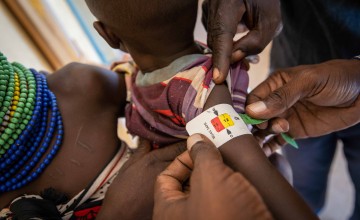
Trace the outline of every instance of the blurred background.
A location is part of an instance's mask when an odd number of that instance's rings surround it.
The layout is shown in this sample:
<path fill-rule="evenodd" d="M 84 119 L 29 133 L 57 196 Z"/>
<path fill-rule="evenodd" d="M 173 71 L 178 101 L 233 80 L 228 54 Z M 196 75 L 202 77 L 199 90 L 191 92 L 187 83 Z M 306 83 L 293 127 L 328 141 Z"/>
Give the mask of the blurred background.
<path fill-rule="evenodd" d="M 108 68 L 112 62 L 122 60 L 126 55 L 120 51 L 111 49 L 104 40 L 101 39 L 91 25 L 95 19 L 91 14 L 83 0 L 0 0 L 0 51 L 6 55 L 10 61 L 19 61 L 27 67 L 52 72 L 70 62 L 80 62 L 102 66 Z M 343 220 L 347 219 L 351 212 L 354 198 L 353 188 L 350 182 L 346 169 L 347 169 L 341 146 L 339 147 L 329 180 L 329 187 L 325 209 L 320 214 L 321 220 Z M 255 65 L 251 65 L 250 72 L 250 89 L 254 88 L 260 82 L 265 79 L 268 74 L 269 68 L 269 52 L 271 48 L 271 43 L 260 55 L 260 62 Z M 199 15 L 195 31 L 195 38 L 200 41 L 206 43 L 206 32 L 201 24 Z"/>

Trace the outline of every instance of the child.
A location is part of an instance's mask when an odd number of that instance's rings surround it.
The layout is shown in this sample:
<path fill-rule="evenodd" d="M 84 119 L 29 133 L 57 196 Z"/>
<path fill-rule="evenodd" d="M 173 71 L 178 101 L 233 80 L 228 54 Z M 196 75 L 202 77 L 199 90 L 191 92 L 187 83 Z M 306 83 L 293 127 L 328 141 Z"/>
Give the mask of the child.
<path fill-rule="evenodd" d="M 211 55 L 204 54 L 205 48 L 193 40 L 193 31 L 196 19 L 197 1 L 189 1 L 173 2 L 150 8 L 145 4 L 135 6 L 142 1 L 110 1 L 104 4 L 100 1 L 87 1 L 92 11 L 102 21 L 94 23 L 95 28 L 111 46 L 130 52 L 140 71 L 135 71 L 132 76 L 131 103 L 126 110 L 127 127 L 131 134 L 140 136 L 152 141 L 155 148 L 171 144 L 187 137 L 187 133 L 185 127 L 186 123 L 202 112 L 208 97 L 215 85 L 212 81 L 212 68 Z M 248 86 L 248 76 L 244 64 L 238 63 L 230 68 L 228 86 L 234 107 L 241 114 L 244 110 L 245 99 Z M 112 8 L 118 8 L 117 13 L 111 13 Z M 109 26 L 116 27 L 112 30 Z"/>
<path fill-rule="evenodd" d="M 206 109 L 221 103 L 230 104 L 238 111 L 242 111 L 247 87 L 248 80 L 244 65 L 240 63 L 233 65 L 230 71 L 230 79 L 226 85 L 215 85 L 211 82 L 212 72 L 211 56 L 203 55 L 203 49 L 194 41 L 193 34 L 197 9 L 197 1 L 191 0 L 169 0 L 165 2 L 158 0 L 123 0 L 119 1 L 107 0 L 86 0 L 89 8 L 99 21 L 94 23 L 94 27 L 111 47 L 129 52 L 140 70 L 133 75 L 131 101 L 126 110 L 127 126 L 131 133 L 141 136 L 152 141 L 155 148 L 186 138 L 185 124 Z M 219 148 L 225 161 L 235 170 L 243 173 L 258 190 L 276 219 L 316 219 L 314 215 L 306 205 L 272 166 L 251 135 L 241 135 L 226 143 Z M 117 191 L 116 180 L 108 192 L 99 218 L 107 219 L 119 216 L 124 210 L 114 208 L 115 201 L 123 195 Z"/>

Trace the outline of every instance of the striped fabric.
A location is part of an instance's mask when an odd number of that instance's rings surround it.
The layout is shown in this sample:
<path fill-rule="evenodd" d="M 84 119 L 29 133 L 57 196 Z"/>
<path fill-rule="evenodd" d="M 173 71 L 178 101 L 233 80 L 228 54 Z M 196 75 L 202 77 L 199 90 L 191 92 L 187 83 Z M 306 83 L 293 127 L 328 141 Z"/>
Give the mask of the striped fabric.
<path fill-rule="evenodd" d="M 186 123 L 201 113 L 208 97 L 215 85 L 212 79 L 212 61 L 211 56 L 205 55 L 199 57 L 189 65 L 184 68 L 169 78 L 158 83 L 142 86 L 135 85 L 137 74 L 143 73 L 134 73 L 132 79 L 131 102 L 126 108 L 126 125 L 131 134 L 139 136 L 150 140 L 155 148 L 165 146 L 186 138 L 188 135 L 185 128 Z M 241 113 L 244 111 L 245 98 L 249 80 L 245 65 L 238 63 L 231 67 L 227 82 L 232 97 L 235 110 Z"/>

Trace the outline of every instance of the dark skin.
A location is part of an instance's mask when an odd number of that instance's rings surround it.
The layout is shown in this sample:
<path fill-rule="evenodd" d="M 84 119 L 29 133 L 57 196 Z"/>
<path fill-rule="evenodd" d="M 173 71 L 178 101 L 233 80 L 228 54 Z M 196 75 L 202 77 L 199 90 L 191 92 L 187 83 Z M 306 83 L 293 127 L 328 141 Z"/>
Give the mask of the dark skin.
<path fill-rule="evenodd" d="M 97 21 L 93 25 L 96 30 L 105 40 L 111 47 L 116 49 L 120 49 L 131 54 L 131 56 L 139 67 L 144 73 L 153 71 L 164 67 L 170 64 L 174 60 L 185 55 L 191 54 L 202 53 L 198 47 L 195 43 L 193 37 L 184 37 L 184 39 L 180 41 L 175 41 L 170 44 L 164 43 L 164 40 L 157 38 L 151 38 L 145 37 L 150 35 L 149 33 L 144 33 L 145 36 L 141 36 L 148 39 L 144 43 L 142 39 L 138 39 L 139 35 L 135 33 L 128 33 L 129 36 L 122 37 L 122 35 L 111 29 L 106 25 L 103 22 Z M 157 53 L 152 54 L 144 53 L 141 49 L 141 45 L 148 47 L 149 45 L 157 51 L 162 50 L 159 48 L 164 48 L 164 44 L 167 46 L 166 50 L 164 49 L 165 52 L 157 54 Z M 133 41 L 142 42 L 133 46 L 134 43 L 130 43 L 125 40 L 130 37 Z"/>
<path fill-rule="evenodd" d="M 202 7 L 203 14 L 202 17 L 202 22 L 208 33 L 208 45 L 213 51 L 214 73 L 213 79 L 217 83 L 223 83 L 228 73 L 230 63 L 240 62 L 246 56 L 260 53 L 269 43 L 281 28 L 281 23 L 280 2 L 277 0 L 229 0 L 225 1 L 221 0 L 204 0 Z M 235 41 L 233 39 L 236 34 L 246 30 L 250 30 L 246 35 Z"/>
<path fill-rule="evenodd" d="M 318 219 L 315 215 L 288 183 L 271 164 L 260 148 L 255 138 L 251 135 L 244 135 L 233 139 L 222 146 L 220 150 L 226 164 L 236 171 L 242 173 L 255 187 L 263 198 L 273 215 L 277 219 Z M 103 11 L 89 7 L 91 10 L 96 12 L 95 16 L 100 20 L 94 23 L 94 27 L 103 38 L 114 48 L 120 49 L 125 47 L 132 56 L 142 72 L 151 71 L 158 68 L 162 68 L 169 64 L 175 59 L 185 55 L 197 52 L 192 35 L 193 30 L 172 40 L 171 44 L 165 44 L 161 39 L 168 34 L 171 35 L 171 30 L 177 31 L 172 23 L 164 27 L 163 32 L 149 32 L 140 30 L 133 32 L 124 28 L 125 24 L 119 20 L 116 21 L 109 19 L 111 11 Z M 232 104 L 228 88 L 223 84 L 215 87 L 206 103 L 205 108 L 211 107 L 215 105 L 223 103 Z M 115 207 L 106 210 L 106 216 L 120 216 L 123 211 Z M 112 199 L 112 204 L 117 204 L 114 202 L 125 198 L 120 193 Z M 153 48 L 151 53 L 143 51 L 139 46 L 143 45 L 146 49 Z M 186 16 L 184 18 L 186 22 L 190 22 Z M 229 26 L 234 25 L 230 21 Z M 173 54 L 167 57 L 168 54 Z M 253 162 L 256 161 L 256 166 Z"/>
<path fill-rule="evenodd" d="M 177 14 L 178 18 L 174 19 L 170 18 L 172 22 L 162 22 L 161 25 L 148 20 L 145 28 L 140 15 L 138 19 L 132 17 L 140 12 L 128 9 L 127 11 L 123 11 L 124 4 L 132 8 L 134 5 L 128 0 L 122 2 L 117 2 L 110 0 L 103 0 L 93 3 L 97 0 L 86 0 L 91 11 L 99 21 L 94 22 L 93 26 L 99 34 L 112 48 L 121 50 L 130 53 L 132 58 L 139 67 L 143 73 L 150 72 L 164 67 L 170 64 L 174 60 L 187 54 L 202 53 L 195 42 L 193 34 L 193 29 L 195 25 L 197 8 L 197 2 L 190 0 L 185 0 L 181 6 L 183 11 Z M 119 17 L 116 15 L 120 12 L 129 14 L 127 16 Z M 138 4 L 135 8 L 143 4 L 137 1 Z M 112 5 L 112 7 L 108 7 L 105 5 Z M 162 6 L 156 6 L 160 9 Z M 148 7 L 142 10 L 146 11 Z"/>
<path fill-rule="evenodd" d="M 335 131 L 347 128 L 360 122 L 360 100 L 359 96 L 360 90 L 360 60 L 333 60 L 324 63 L 313 65 L 306 65 L 280 70 L 273 74 L 250 93 L 247 102 L 246 112 L 254 118 L 271 119 L 266 123 L 259 125 L 260 130 L 256 134 L 261 138 L 269 134 L 286 131 L 294 138 L 303 138 L 320 136 Z M 263 145 L 272 152 L 286 143 L 280 135 L 276 135 Z"/>
<path fill-rule="evenodd" d="M 180 155 L 161 173 L 157 179 L 155 187 L 155 203 L 153 219 L 158 220 L 166 219 L 181 220 L 179 219 L 215 220 L 219 219 L 224 220 L 240 219 L 267 220 L 273 219 L 262 199 L 256 190 L 242 174 L 233 171 L 232 169 L 225 165 L 219 152 L 210 140 L 200 134 L 196 134 L 189 137 L 187 142 L 187 146 L 189 150 Z M 184 182 L 190 182 L 190 187 L 184 187 Z"/>
<path fill-rule="evenodd" d="M 202 21 L 208 33 L 208 45 L 213 50 L 214 72 L 214 81 L 217 83 L 223 83 L 228 73 L 230 63 L 238 62 L 246 56 L 260 53 L 269 43 L 280 29 L 281 24 L 280 4 L 278 0 L 233 0 L 229 1 L 215 0 L 205 0 L 203 3 L 203 12 Z M 184 39 L 180 40 L 178 32 L 174 31 L 174 23 L 167 26 L 162 26 L 162 33 L 167 33 L 164 35 L 160 35 L 151 31 L 140 30 L 141 34 L 137 31 L 129 31 L 125 23 L 122 28 L 119 20 L 117 24 L 114 24 L 114 19 L 108 21 L 108 17 L 100 12 L 94 13 L 101 22 L 95 22 L 94 27 L 110 46 L 130 53 L 135 61 L 145 73 L 168 65 L 175 59 L 188 53 L 199 53 L 200 51 L 194 43 L 192 29 L 187 34 L 180 36 Z M 181 18 L 185 21 L 176 27 L 182 30 L 188 30 L 189 25 L 193 23 L 193 14 Z M 245 36 L 236 41 L 232 41 L 238 30 L 238 24 L 250 31 Z M 151 52 L 144 53 L 144 48 Z"/>
<path fill-rule="evenodd" d="M 70 197 L 74 196 L 88 185 L 97 175 L 110 160 L 120 145 L 116 135 L 116 124 L 117 116 L 121 114 L 125 103 L 123 95 L 115 96 L 107 96 L 115 91 L 119 94 L 124 87 L 117 86 L 123 83 L 123 79 L 108 71 L 86 65 L 76 64 L 70 64 L 48 76 L 48 84 L 51 91 L 53 91 L 57 98 L 59 108 L 63 118 L 64 130 L 64 136 L 63 143 L 58 153 L 54 159 L 39 178 L 26 186 L 18 190 L 2 194 L 0 197 L 0 207 L 3 207 L 16 197 L 25 193 L 30 194 L 38 194 L 43 190 L 50 187 L 54 188 Z"/>
<path fill-rule="evenodd" d="M 264 199 L 270 210 L 276 219 L 287 219 L 291 218 L 300 219 L 317 219 L 315 215 L 308 207 L 305 203 L 280 174 L 271 164 L 259 147 L 258 143 L 252 135 L 243 135 L 232 140 L 223 145 L 220 149 L 225 162 L 233 169 L 243 174 L 257 189 Z M 204 108 L 208 108 L 217 104 L 224 103 L 232 104 L 228 90 L 225 85 L 219 85 L 214 88 Z M 95 26 L 106 28 L 102 29 L 97 28 L 97 30 L 105 39 L 109 40 L 110 37 L 104 36 L 111 31 L 99 21 L 95 23 Z M 106 216 L 118 216 L 123 212 L 120 210 L 115 208 L 107 209 Z M 192 49 L 191 45 L 187 50 L 183 50 L 184 53 L 178 53 L 179 58 L 181 55 L 191 54 Z M 124 198 L 119 192 L 118 196 L 114 196 L 112 204 L 113 202 Z M 122 43 L 126 44 L 127 43 L 119 40 L 118 45 Z M 258 161 L 255 167 L 253 161 Z M 140 69 L 147 67 L 145 66 L 140 66 Z M 116 46 L 116 42 L 109 42 L 112 43 Z M 273 186 L 271 189 L 267 186 Z M 156 62 L 156 58 L 153 60 Z"/>
<path fill-rule="evenodd" d="M 318 219 L 315 215 L 302 199 L 294 190 L 291 186 L 269 161 L 259 146 L 255 138 L 251 135 L 246 134 L 232 139 L 220 147 L 219 149 L 225 163 L 235 171 L 239 172 L 253 184 L 262 197 L 275 219 L 300 219 Z M 208 100 L 205 105 L 206 108 L 222 103 L 232 104 L 231 98 L 227 88 L 225 85 L 217 85 L 210 95 Z"/>
<path fill-rule="evenodd" d="M 151 146 L 148 141 L 142 140 L 139 145 L 140 147 L 123 167 L 116 178 L 113 182 L 106 194 L 101 211 L 97 214 L 97 219 L 103 219 L 108 220 L 113 219 L 115 220 L 120 218 L 132 220 L 133 219 L 151 219 L 153 208 L 154 185 L 157 177 L 175 158 L 178 155 L 186 150 L 186 145 L 184 141 L 164 148 L 153 151 L 151 151 Z"/>
<path fill-rule="evenodd" d="M 66 194 L 70 199 L 86 187 L 99 173 L 111 159 L 121 144 L 117 136 L 117 118 L 123 114 L 125 102 L 124 78 L 110 71 L 92 66 L 74 63 L 70 64 L 48 76 L 48 86 L 56 95 L 59 108 L 63 118 L 64 128 L 64 138 L 62 146 L 54 159 L 37 180 L 18 190 L 0 194 L 0 208 L 4 207 L 15 198 L 23 194 L 38 194 L 45 189 L 51 187 Z M 142 177 L 148 182 L 155 181 L 155 177 L 168 165 L 168 161 L 172 160 L 185 149 L 184 144 L 175 145 L 152 153 L 145 156 L 142 149 L 147 149 L 148 144 L 141 142 L 138 152 L 134 152 L 134 157 L 126 163 L 120 172 L 124 179 L 135 177 L 133 169 L 128 170 L 131 163 L 135 167 L 145 166 L 147 176 Z M 133 190 L 132 185 L 126 185 L 123 189 L 129 192 Z M 150 187 L 148 195 L 153 193 L 153 187 Z"/>

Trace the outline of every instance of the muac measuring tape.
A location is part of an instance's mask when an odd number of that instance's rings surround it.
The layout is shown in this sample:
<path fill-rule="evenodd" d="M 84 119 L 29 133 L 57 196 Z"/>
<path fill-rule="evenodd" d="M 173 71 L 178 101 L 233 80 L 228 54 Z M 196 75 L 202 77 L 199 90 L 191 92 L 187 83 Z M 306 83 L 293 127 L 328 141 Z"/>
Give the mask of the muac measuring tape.
<path fill-rule="evenodd" d="M 189 122 L 187 123 L 186 128 L 187 132 L 191 135 L 196 133 L 200 133 L 204 135 L 208 138 L 214 143 L 217 148 L 221 146 L 232 139 L 239 136 L 252 133 L 249 130 L 247 125 L 256 125 L 264 122 L 267 120 L 258 119 L 254 119 L 249 116 L 245 114 L 238 114 L 231 105 L 227 104 L 220 104 L 206 110 Z M 281 133 L 282 138 L 289 144 L 294 147 L 298 149 L 298 146 L 294 139 L 285 133 Z"/>

